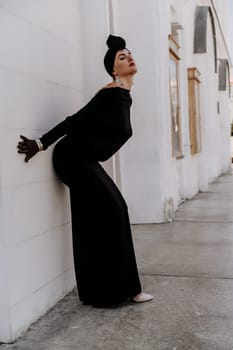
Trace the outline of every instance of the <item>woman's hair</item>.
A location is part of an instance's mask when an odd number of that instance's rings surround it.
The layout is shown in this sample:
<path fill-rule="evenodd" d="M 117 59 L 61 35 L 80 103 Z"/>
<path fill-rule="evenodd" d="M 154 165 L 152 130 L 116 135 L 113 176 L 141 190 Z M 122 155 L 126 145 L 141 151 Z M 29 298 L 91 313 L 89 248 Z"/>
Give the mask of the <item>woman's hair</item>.
<path fill-rule="evenodd" d="M 106 42 L 107 46 L 108 46 L 108 50 L 105 55 L 104 60 L 104 65 L 106 70 L 111 77 L 114 78 L 113 74 L 113 70 L 116 53 L 120 50 L 122 50 L 126 48 L 126 41 L 122 38 L 118 36 L 115 36 L 110 34 Z"/>

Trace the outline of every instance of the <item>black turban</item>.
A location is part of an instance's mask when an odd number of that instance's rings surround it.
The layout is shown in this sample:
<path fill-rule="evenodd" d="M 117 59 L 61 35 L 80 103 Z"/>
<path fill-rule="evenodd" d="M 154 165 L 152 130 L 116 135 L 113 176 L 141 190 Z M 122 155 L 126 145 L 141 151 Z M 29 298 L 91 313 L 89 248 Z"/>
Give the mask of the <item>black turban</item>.
<path fill-rule="evenodd" d="M 110 74 L 108 75 L 113 76 L 113 70 L 115 57 L 117 52 L 126 48 L 126 43 L 124 39 L 118 36 L 109 35 L 108 39 L 107 39 L 106 43 L 109 49 L 108 50 L 105 55 L 104 60 L 104 64 L 106 71 Z"/>

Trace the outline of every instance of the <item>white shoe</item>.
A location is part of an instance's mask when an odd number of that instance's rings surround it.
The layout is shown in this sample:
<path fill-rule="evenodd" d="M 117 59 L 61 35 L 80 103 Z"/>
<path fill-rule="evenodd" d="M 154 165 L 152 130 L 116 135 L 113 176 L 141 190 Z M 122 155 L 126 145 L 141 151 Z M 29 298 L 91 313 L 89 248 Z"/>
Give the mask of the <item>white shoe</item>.
<path fill-rule="evenodd" d="M 144 293 L 140 293 L 139 295 L 132 298 L 133 301 L 137 303 L 141 303 L 153 300 L 154 297 L 152 295 Z"/>

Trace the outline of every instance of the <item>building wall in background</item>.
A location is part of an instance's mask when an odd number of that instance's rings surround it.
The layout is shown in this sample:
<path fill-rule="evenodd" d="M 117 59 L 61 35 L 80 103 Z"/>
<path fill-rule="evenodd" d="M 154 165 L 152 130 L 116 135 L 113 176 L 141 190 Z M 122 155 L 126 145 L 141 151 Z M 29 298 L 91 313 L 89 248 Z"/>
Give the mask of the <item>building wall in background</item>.
<path fill-rule="evenodd" d="M 219 75 L 218 68 L 220 59 L 228 59 L 230 65 L 230 60 L 226 46 L 223 28 L 219 26 L 220 20 L 224 21 L 225 5 L 221 9 L 221 15 L 220 19 L 210 0 L 199 1 L 195 0 L 187 1 L 174 0 L 158 1 L 149 0 L 143 3 L 129 0 L 119 1 L 113 1 L 116 21 L 115 26 L 116 33 L 126 37 L 128 44 L 136 59 L 139 68 L 132 91 L 133 100 L 132 117 L 134 136 L 127 144 L 120 153 L 121 175 L 122 192 L 127 196 L 132 223 L 146 223 L 161 222 L 173 220 L 177 208 L 181 201 L 192 197 L 200 191 L 207 191 L 209 183 L 213 181 L 221 174 L 227 172 L 230 168 L 230 153 L 229 132 L 230 122 L 228 88 L 224 91 L 219 91 L 218 85 Z M 181 132 L 181 148 L 182 156 L 177 158 L 172 154 L 169 78 L 169 42 L 168 37 L 174 27 L 178 27 L 176 38 L 180 46 L 179 51 L 179 77 Z M 200 72 L 201 151 L 193 156 L 190 151 L 189 113 L 187 69 L 195 66 Z M 206 51 L 201 53 L 194 53 L 195 14 L 198 6 L 205 6 L 210 7 L 206 23 Z M 214 39 L 216 33 L 217 57 L 215 50 Z M 222 7 L 219 1 L 218 8 Z"/>

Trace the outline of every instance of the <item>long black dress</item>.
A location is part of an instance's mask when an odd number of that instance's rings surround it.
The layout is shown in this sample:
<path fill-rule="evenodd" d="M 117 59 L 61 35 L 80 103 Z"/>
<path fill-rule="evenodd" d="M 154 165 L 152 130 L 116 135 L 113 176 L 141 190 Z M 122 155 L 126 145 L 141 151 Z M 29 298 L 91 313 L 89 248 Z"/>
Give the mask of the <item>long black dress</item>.
<path fill-rule="evenodd" d="M 142 292 L 137 269 L 127 208 L 125 201 L 117 187 L 98 162 L 104 161 L 111 157 L 132 135 L 130 120 L 130 108 L 132 101 L 129 90 L 118 87 L 102 89 L 94 96 L 87 105 L 75 114 L 67 118 L 40 138 L 45 149 L 54 142 L 63 137 L 55 146 L 53 154 L 53 162 L 55 170 L 62 181 L 69 187 L 70 193 L 73 240 L 73 249 L 76 279 L 80 300 L 86 304 L 97 305 L 106 305 L 118 304 Z"/>

